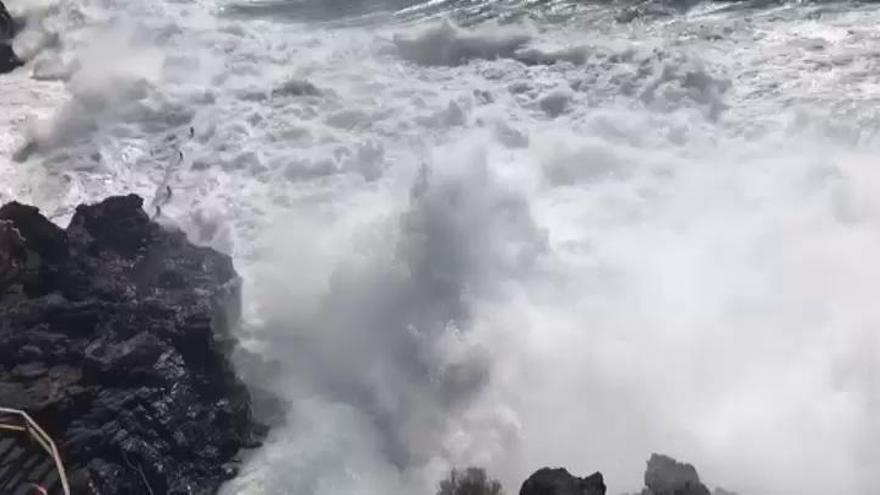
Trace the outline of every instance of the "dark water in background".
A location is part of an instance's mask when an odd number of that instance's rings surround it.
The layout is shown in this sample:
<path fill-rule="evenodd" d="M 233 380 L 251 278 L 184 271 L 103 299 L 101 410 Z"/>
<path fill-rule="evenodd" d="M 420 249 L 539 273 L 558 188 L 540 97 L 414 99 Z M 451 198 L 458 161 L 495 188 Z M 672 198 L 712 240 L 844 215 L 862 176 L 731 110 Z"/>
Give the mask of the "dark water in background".
<path fill-rule="evenodd" d="M 227 4 L 227 12 L 236 15 L 310 21 L 344 25 L 349 24 L 365 24 L 381 22 L 405 22 L 444 17 L 466 26 L 488 21 L 507 23 L 527 20 L 543 23 L 556 23 L 583 22 L 586 16 L 605 17 L 634 9 L 650 15 L 673 14 L 685 11 L 690 6 L 686 1 L 649 4 L 645 2 L 589 2 L 573 0 L 438 0 L 430 1 L 396 0 L 343 0 L 261 1 L 235 2 Z"/>
<path fill-rule="evenodd" d="M 431 0 L 427 1 L 409 0 L 255 0 L 247 2 L 224 2 L 226 14 L 232 15 L 326 23 L 330 25 L 350 25 L 389 22 L 406 22 L 436 18 L 448 18 L 466 26 L 488 21 L 507 23 L 527 20 L 542 23 L 558 24 L 581 23 L 598 20 L 628 23 L 637 20 L 650 20 L 684 14 L 694 10 L 744 14 L 756 11 L 789 7 L 810 10 L 812 16 L 821 16 L 823 11 L 834 12 L 844 9 L 870 6 L 873 2 L 834 1 L 820 0 L 792 1 L 782 0 L 702 1 L 696 0 L 605 0 Z"/>

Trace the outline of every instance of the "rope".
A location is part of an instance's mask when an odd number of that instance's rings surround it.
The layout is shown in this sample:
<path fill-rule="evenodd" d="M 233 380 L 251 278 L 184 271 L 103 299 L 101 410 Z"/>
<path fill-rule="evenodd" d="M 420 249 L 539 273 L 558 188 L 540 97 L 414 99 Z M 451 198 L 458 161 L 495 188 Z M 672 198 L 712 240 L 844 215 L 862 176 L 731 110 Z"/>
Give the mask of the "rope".
<path fill-rule="evenodd" d="M 69 484 L 64 466 L 59 452 L 54 442 L 48 434 L 24 411 L 16 409 L 6 408 L 0 407 L 0 414 L 16 416 L 24 420 L 26 426 L 22 427 L 4 424 L 2 429 L 6 429 L 14 431 L 22 431 L 28 433 L 30 437 L 37 441 L 40 445 L 53 459 L 62 487 L 63 495 L 71 495 Z"/>
<path fill-rule="evenodd" d="M 141 465 L 139 463 L 136 468 L 130 461 L 125 451 L 122 451 L 123 458 L 128 466 L 133 469 L 137 471 L 140 475 L 141 479 L 143 483 L 150 495 L 155 495 L 144 473 Z"/>

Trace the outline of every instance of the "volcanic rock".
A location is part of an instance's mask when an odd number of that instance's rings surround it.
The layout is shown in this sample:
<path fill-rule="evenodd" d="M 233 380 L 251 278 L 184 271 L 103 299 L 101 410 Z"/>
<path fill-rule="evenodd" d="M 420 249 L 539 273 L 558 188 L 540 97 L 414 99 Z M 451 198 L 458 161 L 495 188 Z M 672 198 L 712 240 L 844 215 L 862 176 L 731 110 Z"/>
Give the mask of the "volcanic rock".
<path fill-rule="evenodd" d="M 565 468 L 542 468 L 530 476 L 523 484 L 520 490 L 520 495 L 605 495 L 606 489 L 602 474 L 598 472 L 582 479 L 572 475 Z"/>
<path fill-rule="evenodd" d="M 214 494 L 223 481 L 235 475 L 239 451 L 258 445 L 265 429 L 253 420 L 249 392 L 238 379 L 227 358 L 234 343 L 228 332 L 238 319 L 239 281 L 228 256 L 190 243 L 182 232 L 167 230 L 150 221 L 138 196 L 128 195 L 78 207 L 66 230 L 48 221 L 36 208 L 12 202 L 0 209 L 0 406 L 27 410 L 56 440 L 76 494 Z M 16 454 L 0 453 L 0 493 L 16 493 L 23 482 L 44 478 L 24 463 L 17 469 L 4 468 Z"/>
<path fill-rule="evenodd" d="M 8 12 L 4 4 L 0 0 L 0 74 L 9 72 L 24 64 L 15 53 L 9 43 L 21 27 L 20 23 Z"/>
<path fill-rule="evenodd" d="M 681 463 L 670 457 L 659 454 L 652 454 L 647 463 L 647 467 L 644 477 L 644 481 L 646 488 L 642 491 L 642 495 L 711 495 L 710 490 L 701 482 L 694 465 Z"/>

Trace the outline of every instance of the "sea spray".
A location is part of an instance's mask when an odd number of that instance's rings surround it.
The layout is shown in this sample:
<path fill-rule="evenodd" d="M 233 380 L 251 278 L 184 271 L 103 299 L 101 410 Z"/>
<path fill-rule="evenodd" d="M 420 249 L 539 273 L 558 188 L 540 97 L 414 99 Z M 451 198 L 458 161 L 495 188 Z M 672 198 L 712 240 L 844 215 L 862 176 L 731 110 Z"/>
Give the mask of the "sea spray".
<path fill-rule="evenodd" d="M 550 6 L 576 15 L 567 23 L 456 26 L 415 14 L 462 7 L 450 1 L 414 6 L 398 18 L 329 26 L 250 15 L 214 3 L 136 2 L 126 4 L 65 2 L 47 12 L 46 23 L 63 43 L 41 49 L 34 59 L 59 60 L 62 76 L 36 81 L 15 73 L 0 78 L 4 93 L 0 194 L 37 203 L 57 220 L 70 215 L 70 205 L 122 191 L 136 191 L 152 202 L 164 180 L 174 193 L 161 210 L 198 240 L 231 252 L 244 274 L 247 322 L 241 333 L 249 348 L 272 363 L 258 379 L 287 402 L 286 418 L 229 489 L 234 493 L 409 493 L 431 491 L 452 466 L 478 464 L 513 488 L 540 465 L 563 465 L 577 472 L 603 471 L 613 492 L 636 489 L 645 453 L 658 450 L 696 463 L 707 478 L 742 493 L 876 493 L 877 341 L 873 334 L 878 274 L 870 255 L 878 250 L 875 157 L 878 150 L 871 51 L 877 40 L 875 10 L 845 4 L 746 9 L 697 4 L 688 14 L 657 18 L 647 13 L 623 25 L 614 6 Z M 104 33 L 122 33 L 108 48 L 116 57 L 88 57 Z M 308 81 L 310 91 L 286 92 L 290 81 Z M 41 145 L 12 160 L 29 140 Z"/>

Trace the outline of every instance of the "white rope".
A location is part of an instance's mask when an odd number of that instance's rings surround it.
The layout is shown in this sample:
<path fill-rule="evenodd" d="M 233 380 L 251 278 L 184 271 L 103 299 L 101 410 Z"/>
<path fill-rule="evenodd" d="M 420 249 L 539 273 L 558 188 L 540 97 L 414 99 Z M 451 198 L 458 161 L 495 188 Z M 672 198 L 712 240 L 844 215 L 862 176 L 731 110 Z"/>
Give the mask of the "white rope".
<path fill-rule="evenodd" d="M 15 409 L 0 407 L 0 414 L 5 414 L 17 416 L 23 419 L 27 426 L 24 430 L 43 447 L 52 458 L 58 473 L 64 495 L 71 495 L 69 484 L 60 454 L 55 444 L 49 435 L 24 411 Z M 17 427 L 13 428 L 6 428 L 20 431 Z"/>

